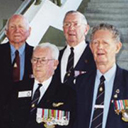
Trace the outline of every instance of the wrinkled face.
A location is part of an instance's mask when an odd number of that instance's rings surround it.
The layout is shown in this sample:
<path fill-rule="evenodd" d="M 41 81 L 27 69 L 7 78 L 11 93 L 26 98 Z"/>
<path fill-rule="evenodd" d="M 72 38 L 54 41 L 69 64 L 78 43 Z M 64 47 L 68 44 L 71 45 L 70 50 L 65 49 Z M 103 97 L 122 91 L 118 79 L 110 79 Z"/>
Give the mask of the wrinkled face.
<path fill-rule="evenodd" d="M 48 48 L 39 48 L 35 49 L 35 50 L 33 54 L 32 60 L 33 74 L 35 78 L 39 81 L 41 81 L 46 80 L 54 74 L 54 70 L 56 69 L 58 63 L 57 63 L 58 61 L 52 58 L 52 53 L 50 49 Z"/>
<path fill-rule="evenodd" d="M 20 45 L 23 45 L 21 44 L 25 43 L 26 39 L 28 38 L 30 34 L 30 30 L 31 30 L 27 22 L 24 17 L 23 17 L 19 15 L 14 15 L 10 20 L 8 26 L 8 28 L 6 30 L 6 34 L 11 44 L 15 44 L 16 43 Z"/>
<path fill-rule="evenodd" d="M 108 65 L 108 67 L 114 66 L 113 65 L 115 62 L 116 55 L 119 51 L 121 47 L 122 46 L 120 42 L 116 42 L 116 41 L 113 37 L 112 33 L 110 31 L 106 30 L 98 30 L 94 35 L 92 39 L 91 45 L 90 45 L 92 52 L 93 53 L 96 64 L 96 65 L 100 66 L 98 65 Z"/>
<path fill-rule="evenodd" d="M 89 28 L 89 26 L 84 24 L 80 15 L 78 14 L 68 14 L 65 19 L 63 27 L 65 37 L 67 42 L 70 46 L 74 46 L 78 45 L 81 41 L 85 40 L 85 36 L 88 32 Z"/>

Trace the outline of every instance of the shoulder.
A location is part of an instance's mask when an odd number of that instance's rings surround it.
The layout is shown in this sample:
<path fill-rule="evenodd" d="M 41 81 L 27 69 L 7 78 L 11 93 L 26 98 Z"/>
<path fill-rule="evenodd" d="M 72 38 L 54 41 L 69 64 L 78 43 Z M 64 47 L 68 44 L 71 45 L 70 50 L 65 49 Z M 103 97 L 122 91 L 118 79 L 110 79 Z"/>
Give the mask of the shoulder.
<path fill-rule="evenodd" d="M 26 49 L 29 50 L 33 51 L 33 48 L 35 47 L 28 45 L 30 44 L 26 43 Z"/>

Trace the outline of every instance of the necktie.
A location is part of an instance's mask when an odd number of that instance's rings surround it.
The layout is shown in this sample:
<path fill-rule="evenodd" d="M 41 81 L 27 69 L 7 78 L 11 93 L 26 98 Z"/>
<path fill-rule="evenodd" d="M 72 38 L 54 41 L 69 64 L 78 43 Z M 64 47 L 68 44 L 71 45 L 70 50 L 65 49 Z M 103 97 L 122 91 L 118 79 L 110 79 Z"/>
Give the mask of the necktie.
<path fill-rule="evenodd" d="M 38 84 L 38 87 L 35 92 L 33 98 L 31 102 L 31 112 L 33 112 L 35 110 L 38 103 L 38 102 L 40 95 L 40 90 L 39 90 L 42 85 L 43 84 Z"/>
<path fill-rule="evenodd" d="M 105 79 L 103 75 L 102 75 L 100 79 L 100 84 L 99 85 L 98 92 L 95 105 L 94 110 L 93 118 L 92 119 L 91 128 L 102 128 L 103 113 L 104 108 L 103 110 L 104 103 L 105 85 L 104 83 Z M 98 108 L 97 106 L 96 108 L 96 105 L 100 105 L 102 106 Z"/>
<path fill-rule="evenodd" d="M 64 79 L 64 82 L 67 82 L 68 79 L 71 75 L 73 78 L 74 74 L 73 70 L 74 60 L 74 48 L 72 46 L 70 49 L 70 54 L 68 58 L 68 60 L 66 72 Z"/>
<path fill-rule="evenodd" d="M 20 80 L 20 62 L 19 51 L 17 49 L 15 52 L 15 58 L 13 62 L 13 81 L 15 82 Z"/>

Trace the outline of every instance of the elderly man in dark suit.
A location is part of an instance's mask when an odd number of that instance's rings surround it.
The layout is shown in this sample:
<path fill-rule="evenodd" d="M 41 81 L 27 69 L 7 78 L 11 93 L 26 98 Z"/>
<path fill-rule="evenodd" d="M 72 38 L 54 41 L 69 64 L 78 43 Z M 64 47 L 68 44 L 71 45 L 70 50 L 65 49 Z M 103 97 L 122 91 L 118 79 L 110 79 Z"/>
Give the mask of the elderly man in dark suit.
<path fill-rule="evenodd" d="M 33 55 L 31 60 L 33 69 L 33 77 L 35 78 L 32 78 L 26 81 L 19 82 L 14 85 L 14 90 L 12 94 L 10 105 L 9 116 L 10 114 L 10 124 L 11 128 L 45 128 L 43 127 L 49 128 L 53 128 L 53 127 L 57 128 L 64 127 L 69 128 L 73 128 L 73 124 L 75 116 L 75 109 L 76 105 L 75 101 L 76 99 L 74 90 L 68 86 L 59 83 L 58 80 L 55 76 L 54 78 L 54 72 L 57 67 L 58 63 L 58 59 L 59 51 L 55 45 L 49 43 L 45 43 L 38 45 L 34 50 Z"/>
<path fill-rule="evenodd" d="M 86 40 L 86 36 L 89 30 L 89 26 L 85 17 L 83 14 L 77 11 L 70 11 L 68 12 L 67 12 L 64 18 L 63 25 L 63 29 L 66 40 L 66 42 L 67 46 L 63 49 L 60 51 L 59 60 L 60 62 L 57 71 L 58 77 L 62 83 L 68 83 L 69 85 L 74 81 L 75 84 L 75 80 L 76 76 L 82 73 L 88 73 L 95 69 L 95 65 L 94 61 L 93 56 L 89 47 L 89 46 L 88 42 L 84 41 Z M 75 87 L 74 84 L 73 87 Z"/>
<path fill-rule="evenodd" d="M 6 25 L 6 28 L 5 33 L 9 41 L 7 43 L 3 44 L 0 45 L 0 61 L 1 59 L 0 66 L 0 83 L 1 87 L 0 87 L 2 92 L 0 97 L 1 97 L 0 101 L 1 105 L 0 104 L 1 108 L 4 104 L 5 105 L 4 108 L 5 108 L 8 101 L 8 97 L 10 97 L 10 93 L 12 88 L 13 82 L 25 79 L 28 79 L 32 72 L 31 65 L 31 59 L 33 48 L 33 47 L 27 44 L 26 41 L 30 34 L 31 28 L 30 28 L 28 20 L 22 15 L 18 14 L 14 14 L 8 21 Z M 0 109 L 2 112 L 2 113 L 5 112 L 2 107 L 2 109 Z M 0 115 L 3 117 L 3 115 L 1 114 Z M 9 86 L 6 86 L 7 85 Z"/>
<path fill-rule="evenodd" d="M 82 105 L 78 108 L 79 110 L 79 128 L 127 128 L 128 126 L 128 103 L 127 105 L 128 99 L 128 71 L 125 70 L 120 68 L 116 63 L 116 55 L 120 50 L 122 46 L 121 42 L 120 41 L 120 36 L 118 31 L 113 25 L 105 24 L 101 24 L 93 28 L 90 47 L 94 56 L 94 59 L 96 63 L 97 70 L 89 76 L 84 75 L 79 77 L 78 83 L 82 78 L 84 82 L 81 82 L 79 90 L 81 93 L 78 98 L 82 98 L 82 100 L 78 102 Z M 82 101 L 84 100 L 85 102 Z"/>

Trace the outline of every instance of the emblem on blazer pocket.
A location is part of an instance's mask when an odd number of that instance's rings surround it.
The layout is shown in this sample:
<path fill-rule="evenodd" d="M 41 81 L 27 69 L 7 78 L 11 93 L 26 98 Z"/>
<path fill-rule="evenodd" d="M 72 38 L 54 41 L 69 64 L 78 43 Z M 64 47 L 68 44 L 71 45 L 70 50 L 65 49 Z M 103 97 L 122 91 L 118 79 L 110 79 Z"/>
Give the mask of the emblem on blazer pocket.
<path fill-rule="evenodd" d="M 52 107 L 58 107 L 64 105 L 64 103 L 62 102 L 58 102 L 60 103 L 55 103 L 51 104 L 54 106 Z"/>
<path fill-rule="evenodd" d="M 123 121 L 128 122 L 128 100 L 116 100 L 115 99 L 114 104 L 115 111 L 117 115 L 121 114 L 122 115 L 122 119 Z"/>

